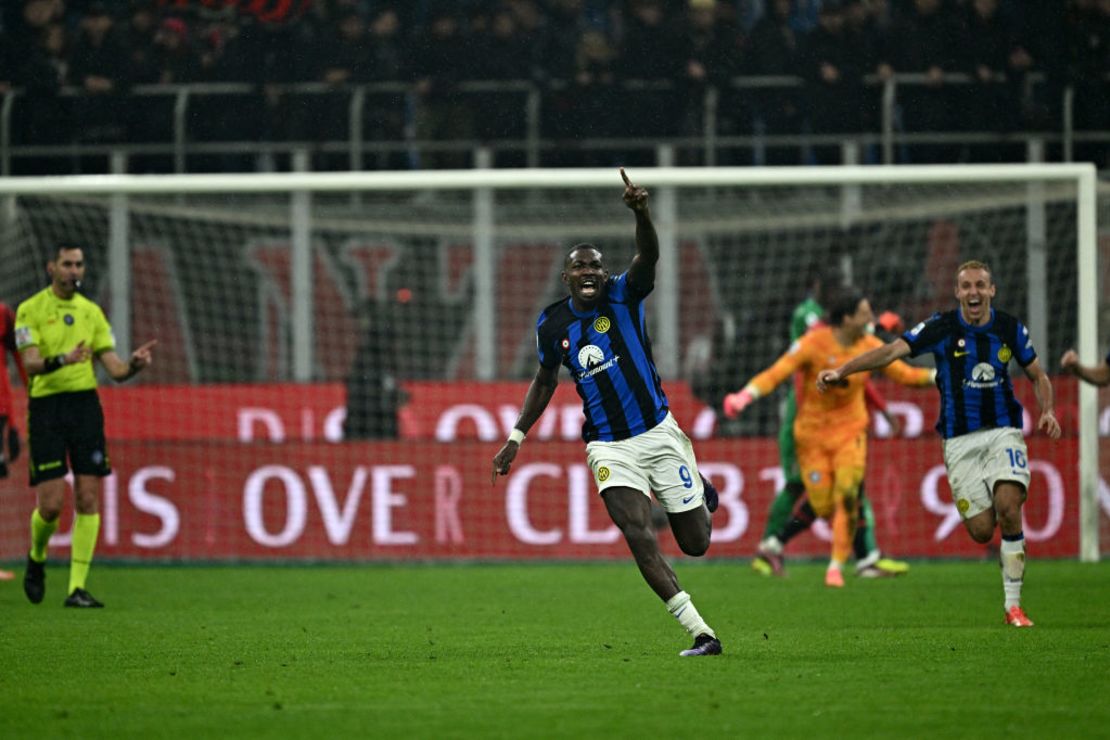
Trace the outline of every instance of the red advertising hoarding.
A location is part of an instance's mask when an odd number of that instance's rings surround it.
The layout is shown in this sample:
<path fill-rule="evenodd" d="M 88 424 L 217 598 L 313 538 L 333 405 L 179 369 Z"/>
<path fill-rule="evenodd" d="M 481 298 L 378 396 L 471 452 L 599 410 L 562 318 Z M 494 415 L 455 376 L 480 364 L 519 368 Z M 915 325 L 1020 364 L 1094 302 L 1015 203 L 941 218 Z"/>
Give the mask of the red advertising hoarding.
<path fill-rule="evenodd" d="M 114 443 L 115 474 L 105 481 L 99 556 L 162 559 L 555 559 L 624 557 L 626 548 L 608 518 L 586 467 L 582 443 L 528 441 L 509 476 L 491 484 L 491 460 L 497 445 L 475 442 L 399 442 L 247 444 L 139 443 Z M 881 544 L 889 553 L 910 557 L 982 556 L 986 551 L 967 537 L 952 504 L 935 440 L 886 440 L 873 443 L 867 489 L 875 508 Z M 766 439 L 708 440 L 697 445 L 700 464 L 722 492 L 710 557 L 748 557 L 756 547 L 767 506 L 780 481 L 775 442 Z M 1032 495 L 1026 509 L 1026 534 L 1036 556 L 1071 557 L 1077 555 L 1076 441 L 1031 443 Z M 20 497 L 5 496 L 2 510 L 6 531 L 20 531 L 33 503 L 31 494 Z M 815 534 L 805 534 L 790 548 L 795 554 L 827 555 L 829 545 Z M 54 546 L 67 545 L 68 514 Z M 668 533 L 663 535 L 669 553 L 679 554 Z M 5 539 L 8 557 L 22 548 Z"/>
<path fill-rule="evenodd" d="M 402 440 L 393 442 L 329 442 L 341 437 L 345 392 L 340 384 L 122 387 L 102 388 L 115 475 L 105 480 L 100 556 L 161 559 L 543 559 L 624 557 L 626 550 L 599 500 L 584 459 L 580 403 L 570 383 L 562 384 L 543 418 L 534 427 L 510 476 L 491 484 L 491 459 L 515 420 L 526 383 L 409 383 L 410 402 L 402 414 Z M 888 439 L 889 429 L 874 429 L 866 486 L 877 516 L 880 545 L 889 553 L 907 557 L 975 557 L 987 552 L 968 538 L 951 503 L 937 437 L 931 428 L 936 411 L 936 392 L 883 386 L 902 425 L 901 438 Z M 667 386 L 675 416 L 694 439 L 702 470 L 714 479 L 722 495 L 710 557 L 750 557 L 760 536 L 769 502 L 781 483 L 776 443 L 766 438 L 713 439 L 715 416 L 680 382 Z M 1033 481 L 1025 532 L 1035 555 L 1073 557 L 1078 553 L 1077 446 L 1073 413 L 1074 383 L 1058 383 L 1062 422 L 1071 434 L 1056 443 L 1036 435 L 1029 437 Z M 34 497 L 26 485 L 26 457 L 0 485 L 0 556 L 15 557 L 25 550 L 24 533 Z M 791 546 L 792 554 L 822 556 L 828 553 L 827 528 L 821 523 Z M 67 545 L 68 512 L 54 546 Z M 1103 529 L 1110 511 L 1110 494 L 1103 493 Z M 669 534 L 663 533 L 668 552 L 679 554 Z"/>

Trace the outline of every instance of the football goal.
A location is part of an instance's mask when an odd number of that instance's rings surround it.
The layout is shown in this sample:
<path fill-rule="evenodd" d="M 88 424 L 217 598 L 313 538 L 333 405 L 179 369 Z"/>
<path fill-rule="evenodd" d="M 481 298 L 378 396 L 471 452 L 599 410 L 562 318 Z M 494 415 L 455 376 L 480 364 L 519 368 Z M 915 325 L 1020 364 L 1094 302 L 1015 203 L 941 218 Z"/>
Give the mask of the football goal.
<path fill-rule="evenodd" d="M 121 353 L 157 337 L 155 365 L 127 386 L 101 382 L 115 475 L 105 482 L 104 555 L 180 559 L 603 558 L 624 556 L 624 547 L 594 493 L 580 439 L 580 403 L 566 374 L 551 407 L 530 435 L 512 475 L 490 487 L 491 459 L 513 423 L 536 365 L 535 322 L 540 311 L 566 294 L 560 276 L 568 248 L 584 241 L 599 247 L 612 274 L 625 270 L 634 251 L 634 219 L 621 200 L 623 185 L 616 169 L 37 177 L 0 179 L 0 299 L 13 306 L 48 285 L 44 266 L 61 244 L 84 248 L 88 267 L 83 292 L 105 308 Z M 1035 431 L 1037 408 L 1031 386 L 1015 363 L 1010 371 L 1024 408 L 1033 476 L 1025 529 L 1036 555 L 1097 560 L 1110 532 L 1110 461 L 1099 442 L 1110 437 L 1110 410 L 1094 388 L 1057 373 L 1061 353 L 1075 347 L 1086 364 L 1098 363 L 1108 349 L 1110 302 L 1098 288 L 1110 243 L 1099 241 L 1097 212 L 1110 208 L 1090 164 L 789 168 L 644 168 L 627 174 L 647 189 L 661 248 L 655 290 L 647 302 L 649 335 L 670 405 L 723 494 L 713 555 L 750 556 L 781 475 L 777 462 L 778 404 L 764 400 L 735 422 L 716 415 L 720 400 L 788 349 L 790 312 L 805 297 L 814 274 L 858 285 L 878 312 L 892 311 L 908 326 L 953 307 L 955 267 L 972 258 L 990 264 L 998 290 L 993 306 L 1022 318 L 1054 386 L 1064 438 L 1054 443 Z M 909 557 L 979 557 L 984 551 L 964 534 L 947 488 L 936 432 L 937 394 L 877 382 L 895 426 L 876 412 L 866 480 L 883 549 Z M 29 497 L 0 496 L 0 557 L 17 557 L 23 546 Z M 820 528 L 796 546 L 798 555 L 827 553 Z M 2 485 L 24 486 L 25 469 Z"/>

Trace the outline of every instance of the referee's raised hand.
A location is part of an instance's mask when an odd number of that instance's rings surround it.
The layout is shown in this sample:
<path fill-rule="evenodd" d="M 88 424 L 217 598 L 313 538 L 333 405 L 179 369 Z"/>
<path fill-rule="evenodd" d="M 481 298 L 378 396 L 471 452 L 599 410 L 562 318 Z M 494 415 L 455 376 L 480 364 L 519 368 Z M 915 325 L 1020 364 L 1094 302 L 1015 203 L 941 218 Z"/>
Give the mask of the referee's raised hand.
<path fill-rule="evenodd" d="M 143 344 L 132 353 L 129 362 L 132 372 L 137 372 L 152 364 L 153 358 L 151 351 L 152 348 L 157 345 L 158 339 L 153 339 Z"/>

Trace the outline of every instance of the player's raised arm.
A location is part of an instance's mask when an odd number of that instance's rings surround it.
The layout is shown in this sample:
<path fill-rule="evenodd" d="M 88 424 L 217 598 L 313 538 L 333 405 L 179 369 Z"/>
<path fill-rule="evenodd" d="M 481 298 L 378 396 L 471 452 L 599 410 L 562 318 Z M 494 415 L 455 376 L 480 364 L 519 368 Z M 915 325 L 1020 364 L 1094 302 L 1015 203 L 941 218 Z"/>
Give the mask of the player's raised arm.
<path fill-rule="evenodd" d="M 538 369 L 525 396 L 523 406 L 509 438 L 493 459 L 493 472 L 490 483 L 496 483 L 497 476 L 507 474 L 525 436 L 528 431 L 544 412 L 557 386 L 559 366 L 548 368 L 541 365 Z"/>
<path fill-rule="evenodd" d="M 835 370 L 827 370 L 819 372 L 816 385 L 819 391 L 823 392 L 853 374 L 885 367 L 894 361 L 910 354 L 911 348 L 905 340 L 900 337 L 884 345 L 876 348 L 854 358 Z"/>
<path fill-rule="evenodd" d="M 1043 430 L 1051 439 L 1058 439 L 1061 435 L 1061 428 L 1054 414 L 1054 393 L 1050 380 L 1037 359 L 1035 359 L 1023 368 L 1026 375 L 1034 385 L 1034 392 L 1040 408 L 1040 414 L 1037 424 L 1037 428 Z"/>
<path fill-rule="evenodd" d="M 1060 363 L 1061 369 L 1093 385 L 1102 386 L 1110 385 L 1110 365 L 1105 359 L 1097 365 L 1087 366 L 1080 364 L 1077 352 L 1073 349 L 1069 349 L 1062 357 Z"/>
<path fill-rule="evenodd" d="M 761 371 L 755 376 L 739 391 L 727 394 L 723 400 L 722 408 L 727 418 L 735 418 L 754 401 L 768 394 L 783 382 L 798 372 L 809 360 L 809 345 L 800 340 L 781 356 L 769 367 Z"/>
<path fill-rule="evenodd" d="M 649 194 L 646 189 L 633 184 L 622 167 L 620 173 L 625 185 L 623 199 L 626 205 L 636 214 L 636 253 L 629 269 L 629 278 L 632 283 L 643 290 L 650 290 L 655 284 L 655 267 L 659 257 L 659 246 L 657 234 L 651 219 L 648 203 Z"/>

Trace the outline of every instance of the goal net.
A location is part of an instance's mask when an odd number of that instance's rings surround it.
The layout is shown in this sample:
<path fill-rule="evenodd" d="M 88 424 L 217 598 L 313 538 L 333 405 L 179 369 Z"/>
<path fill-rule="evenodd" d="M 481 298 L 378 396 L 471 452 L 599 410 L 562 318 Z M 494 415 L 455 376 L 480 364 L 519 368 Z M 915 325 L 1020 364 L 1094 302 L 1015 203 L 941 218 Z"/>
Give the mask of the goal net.
<path fill-rule="evenodd" d="M 624 271 L 634 251 L 634 219 L 621 202 L 622 184 L 615 170 L 493 170 L 457 172 L 8 179 L 0 184 L 0 299 L 12 306 L 48 285 L 44 267 L 59 244 L 81 246 L 88 262 L 83 292 L 107 311 L 121 354 L 156 337 L 155 365 L 126 385 L 100 382 L 114 475 L 104 481 L 101 557 L 177 560 L 306 559 L 312 560 L 612 558 L 627 552 L 595 492 L 580 439 L 581 406 L 566 373 L 547 412 L 531 431 L 510 475 L 491 485 L 492 458 L 512 427 L 536 364 L 534 326 L 539 311 L 566 294 L 559 275 L 570 245 L 595 243 L 613 272 Z M 647 169 L 629 174 L 648 188 L 662 248 L 656 288 L 648 302 L 649 330 L 671 408 L 722 494 L 711 556 L 750 557 L 781 479 L 777 447 L 782 389 L 733 421 L 717 416 L 720 400 L 788 349 L 790 316 L 814 267 L 835 268 L 869 297 L 877 312 L 894 311 L 909 325 L 953 306 L 954 268 L 968 258 L 990 263 L 998 288 L 994 305 L 1025 320 L 1043 365 L 1053 376 L 1064 438 L 1056 443 L 1034 432 L 1037 404 L 1017 365 L 1010 368 L 1024 406 L 1033 479 L 1024 529 L 1037 556 L 1094 558 L 1110 533 L 1110 494 L 1103 443 L 1110 431 L 1107 398 L 1055 372 L 1064 349 L 1078 346 L 1089 364 L 1105 356 L 1110 306 L 1097 289 L 1110 239 L 1095 232 L 1094 172 L 1082 165 L 941 168 Z M 983 557 L 990 551 L 967 538 L 950 498 L 936 433 L 937 393 L 876 381 L 899 429 L 874 416 L 866 482 L 883 551 L 906 557 Z M 0 484 L 0 558 L 20 558 L 33 502 L 24 455 Z M 819 525 L 790 544 L 791 556 L 826 556 L 828 529 Z M 25 391 L 17 387 L 15 423 L 25 435 Z M 52 544 L 65 549 L 71 512 Z M 1106 224 L 1110 202 L 1104 192 L 1097 205 Z"/>

